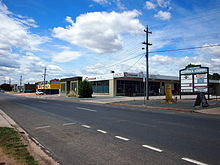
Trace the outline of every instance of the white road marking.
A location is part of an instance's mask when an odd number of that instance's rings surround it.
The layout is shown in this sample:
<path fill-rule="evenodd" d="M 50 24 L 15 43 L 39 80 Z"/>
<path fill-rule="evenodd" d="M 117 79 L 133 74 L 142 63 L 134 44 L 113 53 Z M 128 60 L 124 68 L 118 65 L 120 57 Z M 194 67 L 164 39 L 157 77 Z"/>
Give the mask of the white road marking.
<path fill-rule="evenodd" d="M 201 162 L 199 162 L 199 161 L 188 158 L 183 157 L 182 160 L 184 160 L 198 165 L 208 165 L 208 164 Z"/>
<path fill-rule="evenodd" d="M 38 101 L 41 103 L 48 103 L 45 101 Z"/>
<path fill-rule="evenodd" d="M 129 141 L 130 139 L 119 136 L 114 136 L 117 138 L 125 141 Z"/>
<path fill-rule="evenodd" d="M 42 129 L 52 127 L 50 126 L 44 126 L 40 127 L 35 127 L 35 129 Z"/>
<path fill-rule="evenodd" d="M 83 127 L 88 128 L 92 128 L 90 126 L 86 125 L 80 125 Z"/>
<path fill-rule="evenodd" d="M 73 125 L 77 123 L 64 123 L 63 126 Z"/>
<path fill-rule="evenodd" d="M 108 132 L 98 129 L 97 131 L 101 133 L 106 134 Z"/>
<path fill-rule="evenodd" d="M 148 145 L 141 145 L 144 147 L 158 152 L 161 152 L 164 151 L 158 148 L 153 147 Z"/>
<path fill-rule="evenodd" d="M 84 110 L 92 112 L 96 112 L 98 111 L 90 109 L 81 107 L 76 107 L 77 109 Z"/>

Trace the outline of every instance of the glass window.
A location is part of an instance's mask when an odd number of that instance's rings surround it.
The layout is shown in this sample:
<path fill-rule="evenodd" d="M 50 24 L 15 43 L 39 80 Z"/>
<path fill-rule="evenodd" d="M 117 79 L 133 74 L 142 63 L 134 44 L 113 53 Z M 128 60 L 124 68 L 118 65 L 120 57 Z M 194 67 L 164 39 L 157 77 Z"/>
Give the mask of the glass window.
<path fill-rule="evenodd" d="M 78 89 L 77 84 L 77 82 L 72 82 L 72 85 L 71 86 L 73 91 L 76 92 L 77 92 L 77 87 Z"/>
<path fill-rule="evenodd" d="M 95 93 L 109 93 L 109 80 L 105 80 L 107 81 L 102 81 L 92 82 L 92 86 L 94 94 Z"/>
<path fill-rule="evenodd" d="M 61 93 L 65 93 L 65 83 L 61 83 Z"/>

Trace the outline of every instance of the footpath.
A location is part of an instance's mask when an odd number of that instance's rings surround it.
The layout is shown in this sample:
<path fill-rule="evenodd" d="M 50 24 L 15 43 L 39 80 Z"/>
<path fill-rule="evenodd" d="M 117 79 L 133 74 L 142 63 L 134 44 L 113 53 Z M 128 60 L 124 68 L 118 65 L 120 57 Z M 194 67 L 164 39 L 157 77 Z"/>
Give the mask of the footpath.
<path fill-rule="evenodd" d="M 153 109 L 166 110 L 170 110 L 188 112 L 194 112 L 198 113 L 211 114 L 220 115 L 220 97 L 213 96 L 212 95 L 208 101 L 209 106 L 204 108 L 205 107 L 200 106 L 194 107 L 194 104 L 196 99 L 196 95 L 188 95 L 182 96 L 182 99 L 180 99 L 179 96 L 173 96 L 176 97 L 177 101 L 173 103 L 167 103 L 165 100 L 165 96 L 150 96 L 148 101 L 144 101 L 144 97 L 132 97 L 118 96 L 114 97 L 104 96 L 98 96 L 91 98 L 83 98 L 69 97 L 57 95 L 46 95 L 24 94 L 15 94 L 18 96 L 24 96 L 28 97 L 44 99 L 57 100 L 69 101 L 80 102 L 94 103 L 105 104 L 109 104 L 122 106 L 135 107 Z"/>

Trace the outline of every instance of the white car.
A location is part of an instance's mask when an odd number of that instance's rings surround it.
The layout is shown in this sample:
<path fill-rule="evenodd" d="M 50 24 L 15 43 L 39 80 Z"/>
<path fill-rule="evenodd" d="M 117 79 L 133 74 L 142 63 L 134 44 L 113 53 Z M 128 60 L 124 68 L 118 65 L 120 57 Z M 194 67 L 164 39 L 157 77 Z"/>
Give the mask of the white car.
<path fill-rule="evenodd" d="M 36 95 L 43 95 L 45 93 L 41 91 L 36 91 Z"/>

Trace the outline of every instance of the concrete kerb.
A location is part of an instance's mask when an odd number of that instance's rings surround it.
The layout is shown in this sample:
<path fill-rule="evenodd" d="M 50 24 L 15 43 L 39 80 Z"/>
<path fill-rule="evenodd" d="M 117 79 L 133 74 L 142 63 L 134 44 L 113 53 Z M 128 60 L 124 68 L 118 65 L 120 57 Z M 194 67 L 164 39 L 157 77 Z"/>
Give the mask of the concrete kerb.
<path fill-rule="evenodd" d="M 42 145 L 35 139 L 29 135 L 26 131 L 16 124 L 13 119 L 10 118 L 5 112 L 0 109 L 0 116 L 4 121 L 4 123 L 9 123 L 7 124 L 8 126 L 6 127 L 14 128 L 21 136 L 24 142 L 24 143 L 28 145 L 28 149 L 33 157 L 43 165 L 59 165 L 59 163 L 53 159 L 51 153 Z M 3 126 L 5 125 L 0 125 L 0 127 Z"/>
<path fill-rule="evenodd" d="M 87 103 L 94 104 L 107 104 L 111 105 L 124 106 L 129 107 L 146 109 L 147 108 L 158 110 L 164 110 L 179 111 L 186 112 L 203 113 L 208 114 L 210 113 L 206 111 L 209 111 L 210 108 L 208 108 L 203 111 L 195 109 L 185 109 L 181 108 L 163 107 L 153 106 L 135 105 L 122 103 L 118 103 L 118 99 L 117 102 L 113 99 L 112 101 L 109 97 L 109 99 L 86 100 L 64 98 L 54 97 L 32 97 L 33 98 L 49 100 L 58 100 L 62 101 L 77 102 Z M 154 97 L 156 98 L 152 98 L 152 100 L 159 100 L 162 98 L 160 97 Z M 182 100 L 187 100 L 192 99 L 191 97 L 187 97 Z M 24 96 L 26 97 L 30 97 L 31 96 Z M 216 114 L 220 115 L 220 113 L 218 113 Z M 134 98 L 130 99 L 133 100 L 133 99 Z M 211 113 L 210 114 L 214 114 L 212 113 Z M 137 100 L 139 100 L 138 98 Z"/>
<path fill-rule="evenodd" d="M 151 106 L 137 105 L 126 104 L 114 103 L 106 103 L 108 104 L 122 106 L 131 107 L 135 108 L 134 107 L 147 109 L 148 108 L 158 110 L 169 110 L 178 111 L 187 112 L 191 112 L 191 113 L 196 111 L 192 110 L 185 109 L 171 108 L 165 108 L 161 107 Z"/>

